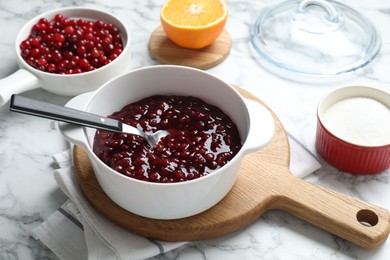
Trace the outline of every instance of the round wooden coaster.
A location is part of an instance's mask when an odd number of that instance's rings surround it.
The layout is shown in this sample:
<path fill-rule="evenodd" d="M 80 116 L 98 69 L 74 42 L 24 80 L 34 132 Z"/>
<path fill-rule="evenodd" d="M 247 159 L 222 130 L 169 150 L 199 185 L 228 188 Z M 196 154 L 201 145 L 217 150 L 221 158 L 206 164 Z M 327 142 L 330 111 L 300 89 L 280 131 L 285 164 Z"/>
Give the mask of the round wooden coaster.
<path fill-rule="evenodd" d="M 231 39 L 229 34 L 225 29 L 213 44 L 201 49 L 190 49 L 181 47 L 172 42 L 167 36 L 161 25 L 152 32 L 149 43 L 149 50 L 154 57 L 162 64 L 168 64 L 188 66 L 200 69 L 207 69 L 215 66 L 221 63 L 227 56 L 231 48 Z"/>
<path fill-rule="evenodd" d="M 189 241 L 205 239 L 219 236 L 239 230 L 252 222 L 260 216 L 266 208 L 263 208 L 269 203 L 264 203 L 263 198 L 268 196 L 267 188 L 268 182 L 264 177 L 272 178 L 269 172 L 273 165 L 279 165 L 283 168 L 288 169 L 289 161 L 289 147 L 287 137 L 282 125 L 278 119 L 273 113 L 276 126 L 276 132 L 270 144 L 258 152 L 244 157 L 238 179 L 232 189 L 225 198 L 212 208 L 195 216 L 174 220 L 159 220 L 146 218 L 130 213 L 117 205 L 104 193 L 95 176 L 87 154 L 79 147 L 74 148 L 74 162 L 76 178 L 83 193 L 92 206 L 100 213 L 113 222 L 136 234 L 147 237 L 168 241 Z M 263 103 L 244 90 L 237 88 L 243 96 Z"/>

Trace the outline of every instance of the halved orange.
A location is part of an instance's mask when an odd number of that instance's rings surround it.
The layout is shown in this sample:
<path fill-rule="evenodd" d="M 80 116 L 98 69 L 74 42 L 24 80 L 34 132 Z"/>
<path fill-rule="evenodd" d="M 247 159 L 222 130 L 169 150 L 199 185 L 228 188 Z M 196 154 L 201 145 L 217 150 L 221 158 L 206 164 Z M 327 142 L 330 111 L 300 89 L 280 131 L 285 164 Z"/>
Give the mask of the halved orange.
<path fill-rule="evenodd" d="M 205 47 L 214 42 L 222 32 L 226 24 L 228 11 L 225 0 L 169 0 L 162 6 L 160 17 L 163 28 L 169 39 L 178 45 L 185 48 L 197 49 Z"/>

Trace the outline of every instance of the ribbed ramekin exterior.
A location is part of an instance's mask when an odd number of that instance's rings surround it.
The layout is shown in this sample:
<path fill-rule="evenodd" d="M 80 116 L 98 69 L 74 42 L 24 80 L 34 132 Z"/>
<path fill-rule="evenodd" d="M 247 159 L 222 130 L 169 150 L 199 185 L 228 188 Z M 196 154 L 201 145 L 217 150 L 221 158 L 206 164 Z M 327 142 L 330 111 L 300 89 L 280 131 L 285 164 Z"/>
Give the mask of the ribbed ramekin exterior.
<path fill-rule="evenodd" d="M 317 151 L 329 164 L 342 171 L 354 174 L 371 174 L 378 173 L 390 168 L 390 145 L 375 147 L 368 147 L 358 146 L 344 141 L 335 136 L 325 128 L 319 119 L 317 120 L 316 147 Z"/>

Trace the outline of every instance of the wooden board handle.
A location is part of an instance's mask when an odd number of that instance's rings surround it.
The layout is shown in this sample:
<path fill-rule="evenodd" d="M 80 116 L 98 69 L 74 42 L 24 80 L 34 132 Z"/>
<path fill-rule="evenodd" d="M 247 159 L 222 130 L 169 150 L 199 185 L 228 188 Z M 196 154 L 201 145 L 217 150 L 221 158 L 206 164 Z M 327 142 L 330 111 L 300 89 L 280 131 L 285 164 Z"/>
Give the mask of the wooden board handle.
<path fill-rule="evenodd" d="M 327 231 L 367 249 L 372 249 L 377 247 L 385 242 L 390 232 L 390 219 L 389 212 L 385 209 L 362 201 L 341 193 L 308 182 L 298 178 L 290 174 L 283 174 L 282 178 L 275 189 L 279 189 L 280 196 L 272 207 L 285 211 Z"/>

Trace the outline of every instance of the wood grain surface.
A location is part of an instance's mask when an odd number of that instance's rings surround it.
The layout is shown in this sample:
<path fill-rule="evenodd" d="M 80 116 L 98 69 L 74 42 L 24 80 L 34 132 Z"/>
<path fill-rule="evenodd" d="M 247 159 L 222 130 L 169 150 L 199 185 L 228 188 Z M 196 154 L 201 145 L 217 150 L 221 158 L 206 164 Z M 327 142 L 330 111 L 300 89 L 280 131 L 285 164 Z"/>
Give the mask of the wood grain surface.
<path fill-rule="evenodd" d="M 157 59 L 160 63 L 165 64 L 189 66 L 200 69 L 207 69 L 216 66 L 225 60 L 231 49 L 231 37 L 225 29 L 213 44 L 201 49 L 190 49 L 181 47 L 177 45 L 168 38 L 160 25 L 151 34 L 149 42 L 149 50 L 153 57 Z"/>
<path fill-rule="evenodd" d="M 216 205 L 207 211 L 191 217 L 175 220 L 159 220 L 145 218 L 131 213 L 118 206 L 108 198 L 101 188 L 93 172 L 87 154 L 79 147 L 74 148 L 74 161 L 76 178 L 83 193 L 87 199 L 97 211 L 115 223 L 132 232 L 147 237 L 169 241 L 190 241 L 208 239 L 224 235 L 238 230 L 250 224 L 266 211 L 274 209 L 283 210 L 312 224 L 364 248 L 373 249 L 384 243 L 390 233 L 390 218 L 387 210 L 326 188 L 309 183 L 292 175 L 289 170 L 289 163 L 290 153 L 287 136 L 281 123 L 274 113 L 276 131 L 270 143 L 262 150 L 244 157 L 242 163 L 237 181 L 226 197 Z M 237 88 L 243 96 L 264 104 L 258 99 L 244 90 Z"/>

